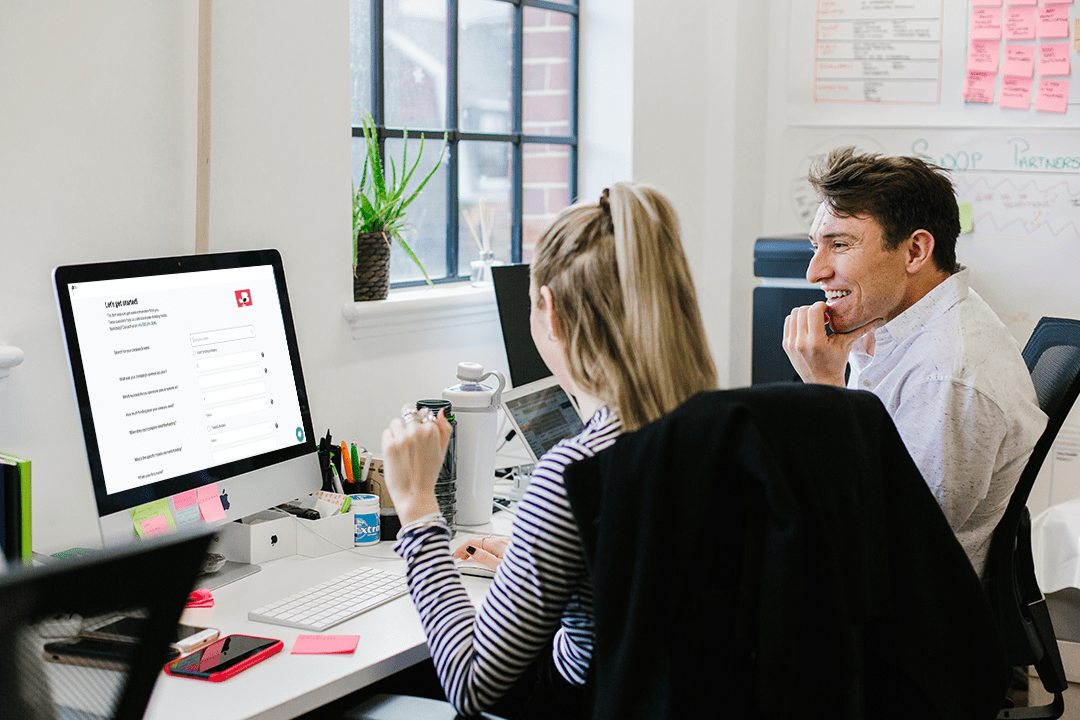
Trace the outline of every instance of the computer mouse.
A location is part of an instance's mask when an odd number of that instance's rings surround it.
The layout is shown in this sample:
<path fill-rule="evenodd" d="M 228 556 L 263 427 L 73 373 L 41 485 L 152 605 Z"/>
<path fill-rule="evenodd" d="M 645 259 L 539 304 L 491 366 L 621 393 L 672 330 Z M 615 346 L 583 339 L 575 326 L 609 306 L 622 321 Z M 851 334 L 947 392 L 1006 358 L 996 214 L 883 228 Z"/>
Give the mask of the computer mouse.
<path fill-rule="evenodd" d="M 480 563 L 474 559 L 469 558 L 467 559 L 455 559 L 455 564 L 461 574 L 489 578 L 494 578 L 495 571 Z"/>

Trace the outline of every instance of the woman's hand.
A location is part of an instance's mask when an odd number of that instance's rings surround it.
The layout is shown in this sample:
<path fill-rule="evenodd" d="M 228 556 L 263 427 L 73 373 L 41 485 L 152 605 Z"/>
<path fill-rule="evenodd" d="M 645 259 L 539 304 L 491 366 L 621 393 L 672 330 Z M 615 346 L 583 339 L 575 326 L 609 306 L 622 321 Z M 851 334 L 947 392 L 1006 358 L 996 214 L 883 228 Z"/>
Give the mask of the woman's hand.
<path fill-rule="evenodd" d="M 407 404 L 402 411 L 402 417 L 393 419 L 382 435 L 382 447 L 386 485 L 403 526 L 429 514 L 439 512 L 439 507 L 433 490 L 448 446 L 452 428 L 443 411 L 434 416 L 425 410 L 418 412 Z"/>
<path fill-rule="evenodd" d="M 484 536 L 469 539 L 455 550 L 454 559 L 474 559 L 492 570 L 496 570 L 505 555 L 509 542 L 509 538 L 501 536 Z"/>

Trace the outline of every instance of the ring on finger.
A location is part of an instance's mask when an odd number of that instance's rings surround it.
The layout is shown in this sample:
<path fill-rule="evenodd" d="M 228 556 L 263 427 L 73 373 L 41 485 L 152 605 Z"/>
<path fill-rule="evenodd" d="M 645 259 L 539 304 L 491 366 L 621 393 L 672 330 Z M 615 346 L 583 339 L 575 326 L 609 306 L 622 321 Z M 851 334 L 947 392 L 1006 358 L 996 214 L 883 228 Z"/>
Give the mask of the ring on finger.
<path fill-rule="evenodd" d="M 418 416 L 418 420 L 422 423 L 426 422 L 432 418 L 432 414 L 429 408 L 425 407 L 419 410 Z"/>
<path fill-rule="evenodd" d="M 415 421 L 418 417 L 418 412 L 411 410 L 404 413 L 403 412 L 402 419 L 405 425 L 411 422 Z"/>

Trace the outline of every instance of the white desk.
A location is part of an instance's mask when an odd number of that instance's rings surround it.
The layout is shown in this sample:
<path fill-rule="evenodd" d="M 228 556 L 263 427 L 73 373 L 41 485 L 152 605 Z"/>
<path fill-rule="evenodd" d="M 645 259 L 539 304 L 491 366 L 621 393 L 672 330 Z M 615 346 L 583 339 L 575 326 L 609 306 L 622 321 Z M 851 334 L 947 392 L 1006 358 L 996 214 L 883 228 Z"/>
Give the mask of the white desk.
<path fill-rule="evenodd" d="M 212 591 L 216 602 L 213 608 L 184 610 L 183 623 L 218 628 L 222 635 L 244 634 L 281 639 L 285 647 L 280 653 L 223 682 L 215 683 L 161 675 L 155 687 L 146 716 L 150 720 L 170 720 L 254 718 L 291 718 L 317 708 L 430 657 L 422 626 L 408 594 L 325 631 L 329 634 L 360 635 L 356 652 L 351 655 L 290 655 L 295 638 L 306 631 L 248 621 L 247 611 L 337 576 L 360 565 L 405 574 L 405 563 L 391 549 L 394 542 L 381 542 L 376 545 L 314 558 L 293 556 L 263 564 L 261 572 Z M 489 525 L 460 528 L 450 542 L 453 548 L 472 535 L 510 534 L 512 515 L 498 511 Z M 491 581 L 466 575 L 463 582 L 475 605 L 479 605 Z"/>

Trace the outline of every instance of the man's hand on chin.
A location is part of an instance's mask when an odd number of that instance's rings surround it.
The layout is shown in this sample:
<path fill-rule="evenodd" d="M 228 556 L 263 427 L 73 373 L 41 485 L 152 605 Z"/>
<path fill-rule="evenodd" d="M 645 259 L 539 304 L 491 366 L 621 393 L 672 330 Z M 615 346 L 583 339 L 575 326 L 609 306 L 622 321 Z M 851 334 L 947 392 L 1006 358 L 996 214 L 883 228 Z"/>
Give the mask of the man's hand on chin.
<path fill-rule="evenodd" d="M 843 387 L 845 383 L 844 375 L 850 350 L 859 339 L 884 323 L 880 318 L 847 333 L 826 334 L 826 326 L 829 321 L 827 303 L 820 301 L 812 305 L 795 308 L 785 320 L 783 347 L 793 366 L 805 383 L 825 384 Z"/>

